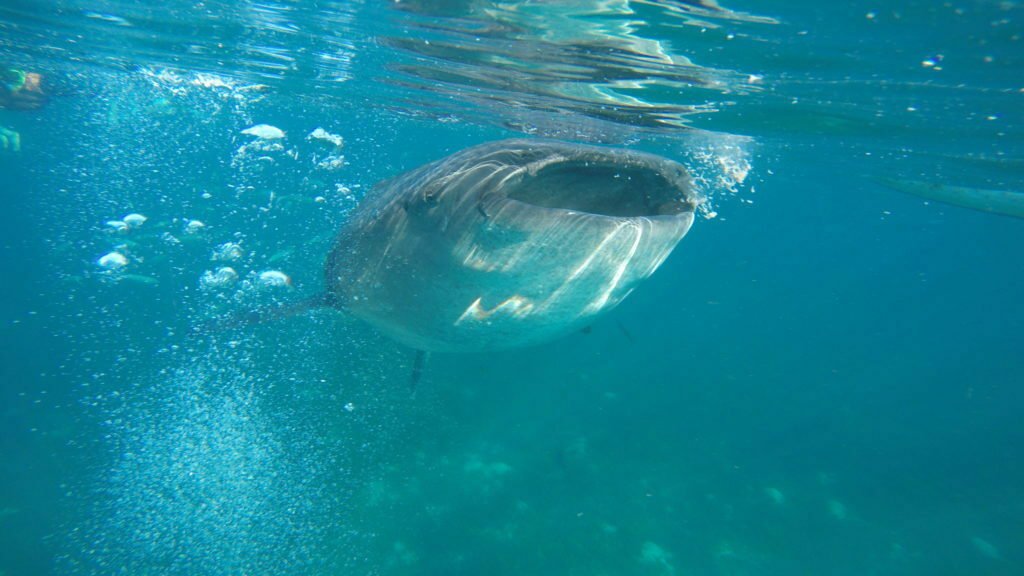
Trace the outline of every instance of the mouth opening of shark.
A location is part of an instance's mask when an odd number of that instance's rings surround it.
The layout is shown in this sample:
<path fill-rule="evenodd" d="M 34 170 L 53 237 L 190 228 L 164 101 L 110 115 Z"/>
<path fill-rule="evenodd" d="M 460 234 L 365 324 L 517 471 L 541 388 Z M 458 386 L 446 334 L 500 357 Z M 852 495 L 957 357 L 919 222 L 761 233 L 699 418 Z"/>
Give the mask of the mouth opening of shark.
<path fill-rule="evenodd" d="M 694 210 L 694 204 L 684 193 L 691 187 L 688 179 L 681 175 L 663 173 L 652 166 L 638 165 L 623 166 L 622 158 L 609 158 L 603 161 L 599 159 L 552 161 L 527 172 L 521 180 L 511 186 L 507 193 L 509 199 L 534 206 L 618 218 L 676 216 Z"/>

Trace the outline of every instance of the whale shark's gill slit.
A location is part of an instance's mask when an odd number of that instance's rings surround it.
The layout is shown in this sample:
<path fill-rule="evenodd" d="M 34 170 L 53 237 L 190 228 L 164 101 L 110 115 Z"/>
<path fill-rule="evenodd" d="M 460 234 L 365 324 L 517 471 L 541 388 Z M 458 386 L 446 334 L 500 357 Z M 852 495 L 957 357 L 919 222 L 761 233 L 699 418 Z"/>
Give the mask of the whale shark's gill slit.
<path fill-rule="evenodd" d="M 591 304 L 588 308 L 588 311 L 597 312 L 608 303 L 614 292 L 619 285 L 628 266 L 633 260 L 640 245 L 643 234 L 643 228 L 632 224 L 630 227 L 635 233 L 628 253 L 622 258 L 609 282 L 605 291 L 596 299 Z"/>
<path fill-rule="evenodd" d="M 592 161 L 567 161 L 548 164 L 539 168 L 536 172 L 525 176 L 508 191 L 507 198 L 539 207 L 568 210 L 596 215 L 627 218 L 674 215 L 693 210 L 693 205 L 679 195 L 680 184 L 671 180 L 672 176 L 663 174 L 647 166 L 625 166 L 611 162 L 615 158 L 609 158 L 609 164 L 605 165 Z"/>
<path fill-rule="evenodd" d="M 548 308 L 556 304 L 563 295 L 572 288 L 574 282 L 584 274 L 599 257 L 604 257 L 606 251 L 606 247 L 610 245 L 614 246 L 614 242 L 620 232 L 628 227 L 628 220 L 620 223 L 604 237 L 600 243 L 587 256 L 581 263 L 565 280 L 556 290 L 554 290 L 542 304 L 542 308 Z"/>

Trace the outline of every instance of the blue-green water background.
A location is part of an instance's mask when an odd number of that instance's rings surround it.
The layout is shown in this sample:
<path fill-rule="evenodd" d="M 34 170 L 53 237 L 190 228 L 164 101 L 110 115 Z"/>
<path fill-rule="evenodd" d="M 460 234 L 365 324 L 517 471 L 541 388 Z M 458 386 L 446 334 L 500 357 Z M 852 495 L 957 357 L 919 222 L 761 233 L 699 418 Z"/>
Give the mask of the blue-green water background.
<path fill-rule="evenodd" d="M 520 134 L 460 111 L 457 97 L 439 114 L 425 96 L 422 110 L 385 88 L 390 53 L 373 39 L 393 33 L 386 8 L 362 6 L 348 23 L 353 55 L 345 83 L 284 73 L 256 95 L 188 84 L 197 71 L 135 37 L 81 36 L 119 61 L 87 62 L 43 50 L 77 33 L 69 10 L 40 25 L 17 3 L 5 5 L 4 58 L 60 78 L 65 91 L 40 112 L 0 111 L 0 123 L 22 132 L 23 151 L 1 154 L 3 280 L 0 284 L 0 572 L 7 574 L 758 574 L 1019 574 L 1024 572 L 1024 308 L 1024 222 L 924 201 L 880 186 L 877 178 L 896 177 L 1022 191 L 1022 11 L 1012 3 L 818 6 L 796 2 L 781 8 L 754 1 L 729 7 L 778 18 L 778 25 L 722 22 L 715 39 L 695 42 L 693 28 L 678 30 L 677 46 L 701 64 L 763 76 L 763 91 L 718 98 L 732 103 L 689 120 L 712 136 L 678 129 L 615 141 L 680 159 L 711 179 L 717 164 L 700 160 L 738 142 L 754 168 L 736 192 L 707 188 L 719 217 L 700 220 L 654 277 L 589 332 L 531 349 L 472 355 L 433 355 L 417 396 L 407 392 L 411 353 L 350 319 L 324 311 L 225 334 L 193 336 L 190 327 L 216 313 L 314 294 L 334 231 L 373 183 L 472 144 Z M 203 290 L 198 283 L 215 245 L 238 240 L 246 251 L 240 274 L 278 267 L 292 276 L 294 287 L 279 292 Z M 277 152 L 269 163 L 238 155 L 242 130 L 259 122 L 281 127 L 295 158 Z M 318 126 L 344 136 L 346 166 L 337 172 L 315 169 L 323 150 L 303 137 Z M 127 240 L 131 272 L 157 281 L 113 277 L 99 271 L 95 259 Z M 133 236 L 114 236 L 103 224 L 137 210 L 150 218 Z M 232 60 L 219 66 L 200 60 L 195 69 L 232 76 Z M 665 15 L 642 4 L 637 11 L 654 28 Z M 187 218 L 207 223 L 200 235 L 183 234 Z M 942 71 L 920 65 L 942 52 Z"/>

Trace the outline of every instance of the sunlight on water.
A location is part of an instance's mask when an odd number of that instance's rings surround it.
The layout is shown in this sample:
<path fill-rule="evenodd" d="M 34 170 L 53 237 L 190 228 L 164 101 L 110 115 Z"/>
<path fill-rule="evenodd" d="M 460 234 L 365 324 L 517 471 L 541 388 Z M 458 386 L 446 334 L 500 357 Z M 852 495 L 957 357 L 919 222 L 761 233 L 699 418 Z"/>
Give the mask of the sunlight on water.
<path fill-rule="evenodd" d="M 429 104 L 444 107 L 451 97 L 474 106 L 473 116 L 486 121 L 495 109 L 501 111 L 507 125 L 527 133 L 553 137 L 606 140 L 626 125 L 636 132 L 686 129 L 690 116 L 713 112 L 724 102 L 761 89 L 755 75 L 739 70 L 717 69 L 694 60 L 686 42 L 672 36 L 697 37 L 706 30 L 718 28 L 715 22 L 751 25 L 773 25 L 773 19 L 734 12 L 711 3 L 643 2 L 620 1 L 513 4 L 483 1 L 451 2 L 402 2 L 395 7 L 417 16 L 399 21 L 399 31 L 383 39 L 400 53 L 389 69 L 397 74 L 387 82 L 431 95 Z M 655 31 L 638 14 L 651 8 L 681 22 Z M 560 122 L 568 114 L 574 121 Z"/>

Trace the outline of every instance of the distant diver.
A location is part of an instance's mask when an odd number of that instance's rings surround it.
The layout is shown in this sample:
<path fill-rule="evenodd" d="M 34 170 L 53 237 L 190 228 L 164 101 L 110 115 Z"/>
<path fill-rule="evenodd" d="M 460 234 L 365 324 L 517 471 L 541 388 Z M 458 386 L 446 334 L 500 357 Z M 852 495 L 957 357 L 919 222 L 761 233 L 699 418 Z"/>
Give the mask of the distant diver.
<path fill-rule="evenodd" d="M 38 110 L 48 103 L 49 97 L 43 86 L 44 76 L 39 73 L 10 67 L 0 64 L 0 109 L 25 111 Z M 20 133 L 6 126 L 0 125 L 0 150 L 8 150 L 14 152 L 20 151 L 21 145 L 21 138 Z"/>

